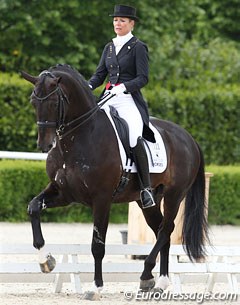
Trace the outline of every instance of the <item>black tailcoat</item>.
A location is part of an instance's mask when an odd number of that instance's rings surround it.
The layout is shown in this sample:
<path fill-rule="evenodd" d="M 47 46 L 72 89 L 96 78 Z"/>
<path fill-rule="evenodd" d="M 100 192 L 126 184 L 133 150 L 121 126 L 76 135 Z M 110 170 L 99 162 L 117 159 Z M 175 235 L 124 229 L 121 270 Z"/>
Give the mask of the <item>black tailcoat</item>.
<path fill-rule="evenodd" d="M 103 84 L 107 76 L 111 84 L 124 83 L 127 90 L 131 94 L 142 117 L 144 124 L 143 133 L 143 137 L 151 142 L 155 142 L 155 138 L 153 133 L 149 126 L 149 115 L 147 105 L 143 98 L 140 90 L 148 81 L 148 50 L 146 45 L 135 37 L 133 36 L 121 49 L 117 56 L 113 42 L 107 44 L 104 49 L 98 66 L 94 74 L 89 81 L 89 83 L 92 87 L 94 89 Z"/>

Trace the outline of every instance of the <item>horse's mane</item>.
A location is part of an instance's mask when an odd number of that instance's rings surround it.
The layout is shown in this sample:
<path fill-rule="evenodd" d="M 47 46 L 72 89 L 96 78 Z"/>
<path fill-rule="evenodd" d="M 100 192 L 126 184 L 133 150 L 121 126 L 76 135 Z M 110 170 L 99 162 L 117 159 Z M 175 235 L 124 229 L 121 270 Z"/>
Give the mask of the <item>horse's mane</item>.
<path fill-rule="evenodd" d="M 79 82 L 81 86 L 83 86 L 87 91 L 88 95 L 92 98 L 96 99 L 88 85 L 88 83 L 81 73 L 71 66 L 67 64 L 58 64 L 54 66 L 53 66 L 48 69 L 49 72 L 59 72 L 57 71 L 64 72 L 70 74 L 73 78 Z"/>

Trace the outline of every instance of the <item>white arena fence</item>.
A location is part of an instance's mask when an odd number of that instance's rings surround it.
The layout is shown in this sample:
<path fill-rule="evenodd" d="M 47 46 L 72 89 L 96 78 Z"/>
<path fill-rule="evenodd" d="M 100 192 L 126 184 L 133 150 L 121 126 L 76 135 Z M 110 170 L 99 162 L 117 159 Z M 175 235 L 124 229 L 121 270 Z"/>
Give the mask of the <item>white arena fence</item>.
<path fill-rule="evenodd" d="M 37 261 L 37 251 L 31 245 L 25 244 L 18 244 L 14 245 L 2 245 L 0 249 L 0 283 L 23 283 L 44 282 L 53 283 L 53 292 L 61 292 L 63 283 L 68 282 L 72 283 L 74 291 L 81 293 L 82 291 L 81 282 L 92 282 L 93 278 L 94 266 L 90 244 L 58 244 L 46 245 L 46 250 L 50 252 L 57 260 L 57 264 L 52 273 L 46 274 L 41 273 L 40 267 Z M 182 284 L 186 283 L 201 282 L 206 284 L 205 292 L 212 292 L 216 282 L 227 282 L 230 289 L 226 292 L 238 293 L 238 282 L 240 278 L 240 266 L 239 261 L 240 251 L 240 247 L 227 247 L 219 246 L 207 248 L 208 256 L 206 262 L 195 263 L 191 263 L 187 257 L 181 245 L 172 245 L 170 248 L 170 256 L 169 271 L 174 293 L 182 293 Z M 106 245 L 106 255 L 103 265 L 103 276 L 105 282 L 139 282 L 139 278 L 143 270 L 144 260 L 134 260 L 131 258 L 148 255 L 153 245 L 110 244 L 112 245 Z M 159 275 L 159 260 L 153 271 L 155 276 Z"/>
<path fill-rule="evenodd" d="M 0 151 L 0 159 L 17 159 L 34 160 L 46 160 L 47 156 L 47 153 L 43 153 L 27 152 L 23 152 L 5 151 Z"/>

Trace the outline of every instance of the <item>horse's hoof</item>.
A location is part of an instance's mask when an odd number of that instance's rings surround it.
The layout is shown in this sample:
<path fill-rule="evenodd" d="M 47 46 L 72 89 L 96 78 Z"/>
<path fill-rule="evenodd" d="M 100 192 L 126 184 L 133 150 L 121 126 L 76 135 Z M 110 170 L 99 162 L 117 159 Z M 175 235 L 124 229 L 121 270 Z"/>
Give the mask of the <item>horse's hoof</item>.
<path fill-rule="evenodd" d="M 56 265 L 56 261 L 54 257 L 50 254 L 48 254 L 46 258 L 47 258 L 46 262 L 42 263 L 40 263 L 40 267 L 42 272 L 45 273 L 49 273 L 54 269 Z"/>
<path fill-rule="evenodd" d="M 92 291 L 88 291 L 86 292 L 85 292 L 82 298 L 82 299 L 86 300 L 95 301 L 99 301 L 100 299 L 100 293 L 99 293 Z"/>
<path fill-rule="evenodd" d="M 140 283 L 140 289 L 143 291 L 150 291 L 155 285 L 155 281 L 153 277 L 152 279 L 146 280 L 141 280 Z"/>
<path fill-rule="evenodd" d="M 165 291 L 163 289 L 158 287 L 154 287 L 151 291 L 154 293 L 158 293 L 161 294 Z"/>

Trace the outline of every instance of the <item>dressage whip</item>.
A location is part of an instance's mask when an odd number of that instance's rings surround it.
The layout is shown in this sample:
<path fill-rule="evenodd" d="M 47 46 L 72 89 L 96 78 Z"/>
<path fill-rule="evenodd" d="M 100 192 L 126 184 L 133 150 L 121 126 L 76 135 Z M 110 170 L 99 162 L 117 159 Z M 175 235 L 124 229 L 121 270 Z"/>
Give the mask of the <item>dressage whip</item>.
<path fill-rule="evenodd" d="M 115 94 L 110 93 L 112 92 L 108 92 L 100 98 L 99 99 L 97 102 L 97 104 L 98 104 L 100 108 L 109 100 L 113 97 L 117 95 Z"/>

